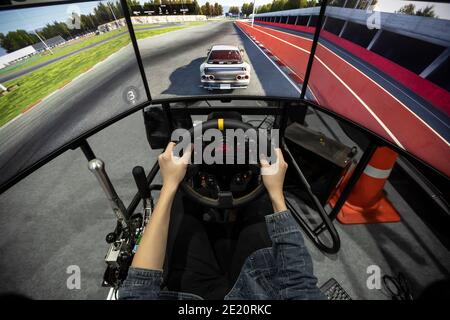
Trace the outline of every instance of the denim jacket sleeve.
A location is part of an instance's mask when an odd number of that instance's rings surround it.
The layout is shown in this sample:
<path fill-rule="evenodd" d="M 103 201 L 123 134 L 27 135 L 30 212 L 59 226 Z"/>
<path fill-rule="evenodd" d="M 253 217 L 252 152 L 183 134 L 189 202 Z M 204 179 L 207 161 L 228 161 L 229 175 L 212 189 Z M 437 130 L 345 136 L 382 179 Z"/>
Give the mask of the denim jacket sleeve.
<path fill-rule="evenodd" d="M 119 293 L 119 299 L 128 299 L 132 300 L 136 299 L 149 300 L 154 300 L 159 298 L 160 290 L 161 292 L 160 286 L 162 282 L 162 271 L 158 270 L 153 270 L 138 268 L 130 267 L 128 272 L 128 276 L 120 288 Z"/>
<path fill-rule="evenodd" d="M 269 235 L 272 241 L 272 254 L 274 258 L 275 268 L 274 280 L 280 289 L 280 299 L 326 299 L 317 286 L 317 279 L 313 274 L 313 266 L 311 257 L 305 245 L 300 227 L 289 211 L 284 211 L 266 216 L 266 222 Z"/>

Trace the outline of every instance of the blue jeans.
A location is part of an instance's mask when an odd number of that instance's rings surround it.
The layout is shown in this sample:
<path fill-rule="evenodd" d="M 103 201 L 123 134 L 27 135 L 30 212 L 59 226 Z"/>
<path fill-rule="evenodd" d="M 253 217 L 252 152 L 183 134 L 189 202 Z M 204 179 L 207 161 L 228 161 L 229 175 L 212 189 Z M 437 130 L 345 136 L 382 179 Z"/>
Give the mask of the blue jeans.
<path fill-rule="evenodd" d="M 263 218 L 243 225 L 236 243 L 237 250 L 233 254 L 225 255 L 228 264 L 218 260 L 210 243 L 207 232 L 202 223 L 187 215 L 183 216 L 181 224 L 174 219 L 170 229 L 179 229 L 179 233 L 174 242 L 168 242 L 168 276 L 163 277 L 163 271 L 130 268 L 127 278 L 119 291 L 119 299 L 223 299 L 227 300 L 244 299 L 324 299 L 324 296 L 317 287 L 317 280 L 313 274 L 312 260 L 305 246 L 300 228 L 289 211 L 266 215 L 258 215 Z"/>

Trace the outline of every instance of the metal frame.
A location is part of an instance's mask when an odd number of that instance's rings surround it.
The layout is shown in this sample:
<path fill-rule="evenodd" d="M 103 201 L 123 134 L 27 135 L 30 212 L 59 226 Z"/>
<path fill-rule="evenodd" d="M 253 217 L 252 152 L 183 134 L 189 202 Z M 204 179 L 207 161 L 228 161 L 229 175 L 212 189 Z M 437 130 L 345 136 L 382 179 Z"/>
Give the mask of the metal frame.
<path fill-rule="evenodd" d="M 354 187 L 361 176 L 377 148 L 378 146 L 377 144 L 371 141 L 358 162 L 348 181 L 344 187 L 335 204 L 331 211 L 328 215 L 329 221 L 334 221 L 345 203 Z M 322 223 L 312 231 L 315 236 L 318 236 L 327 229 L 326 223 Z"/>
<path fill-rule="evenodd" d="M 304 81 L 302 87 L 302 91 L 300 95 L 300 99 L 304 100 L 306 93 L 308 84 L 315 55 L 315 53 L 322 28 L 322 21 L 325 14 L 326 9 L 327 5 L 327 0 L 322 0 L 320 10 L 316 24 L 316 29 L 314 35 L 308 62 L 307 67 L 305 72 L 305 76 Z"/>
<path fill-rule="evenodd" d="M 171 120 L 171 102 L 190 102 L 206 100 L 219 100 L 223 101 L 244 100 L 276 101 L 280 103 L 280 107 L 187 107 L 188 114 L 207 114 L 213 111 L 240 111 L 244 114 L 272 114 L 281 115 L 280 126 L 282 133 L 286 126 L 290 108 L 313 108 L 329 115 L 367 134 L 371 137 L 370 145 L 364 153 L 332 211 L 329 215 L 324 216 L 320 205 L 319 212 L 324 220 L 333 221 L 362 173 L 377 146 L 386 145 L 406 157 L 415 159 L 439 173 L 438 171 L 421 160 L 369 130 L 331 111 L 312 102 L 304 100 L 318 42 L 320 37 L 321 27 L 327 4 L 327 0 L 322 1 L 307 67 L 301 94 L 299 98 L 249 96 L 217 95 L 212 98 L 208 95 L 202 96 L 185 97 L 173 99 L 159 99 L 152 100 L 143 63 L 140 54 L 126 0 L 120 0 L 121 5 L 143 81 L 148 101 L 126 111 L 93 128 L 76 138 L 63 145 L 37 162 L 20 172 L 14 177 L 0 186 L 0 194 L 19 181 L 67 150 L 80 147 L 88 160 L 92 160 L 95 156 L 86 139 L 114 123 L 135 112 L 151 105 L 162 104 L 167 116 Z M 61 1 L 4 7 L 0 5 L 0 10 L 7 10 L 20 8 L 45 6 L 78 2 L 90 2 L 92 1 Z M 132 213 L 136 208 L 140 200 L 140 195 L 137 193 L 127 209 L 128 214 Z M 147 177 L 149 185 L 160 169 L 157 162 L 156 162 Z M 325 230 L 330 231 L 330 224 L 326 223 L 312 231 L 316 237 Z M 302 175 L 300 168 L 294 166 L 298 173 Z M 294 101 L 298 106 L 292 107 Z M 285 149 L 290 154 L 287 145 Z M 336 250 L 332 248 L 329 252 Z"/>
<path fill-rule="evenodd" d="M 364 171 L 373 154 L 378 146 L 391 145 L 391 143 L 353 122 L 343 118 L 324 108 L 305 101 L 301 102 L 297 100 L 289 101 L 279 102 L 279 106 L 275 107 L 255 107 L 251 108 L 245 107 L 196 107 L 182 108 L 190 115 L 206 115 L 213 111 L 239 111 L 244 115 L 259 115 L 271 114 L 284 116 L 291 108 L 310 107 L 331 115 L 347 125 L 369 135 L 370 139 L 369 144 L 352 173 L 349 179 L 331 212 L 327 214 L 324 207 L 320 203 L 317 198 L 312 192 L 309 184 L 296 161 L 282 137 L 282 146 L 293 167 L 305 188 L 314 206 L 322 221 L 318 226 L 314 228 L 307 221 L 301 212 L 297 211 L 293 204 L 288 199 L 287 204 L 297 222 L 311 240 L 321 251 L 331 254 L 337 253 L 340 248 L 340 241 L 339 236 L 333 224 L 337 215 Z M 154 164 L 147 176 L 147 182 L 152 189 L 157 189 L 162 187 L 151 184 L 160 169 L 157 160 Z M 127 209 L 127 217 L 131 216 L 137 207 L 141 199 L 139 192 L 137 192 Z M 88 160 L 94 157 L 96 157 L 85 140 L 78 143 Z M 170 120 L 171 118 L 171 111 L 181 107 L 171 107 L 171 102 L 180 102 L 176 99 L 171 101 L 165 101 L 162 105 Z M 321 239 L 322 232 L 328 232 L 332 241 L 331 245 L 325 244 Z M 399 148 L 398 152 L 407 154 Z M 392 146 L 393 150 L 398 147 Z M 189 99 L 195 102 L 196 99 Z"/>
<path fill-rule="evenodd" d="M 323 228 L 320 233 L 316 233 L 310 226 L 302 216 L 290 202 L 287 198 L 286 204 L 297 221 L 307 235 L 319 249 L 327 253 L 333 254 L 338 252 L 340 248 L 340 238 L 329 216 L 328 216 L 320 202 L 313 192 L 307 180 L 285 142 L 284 138 L 282 138 L 282 146 L 286 154 L 290 160 L 296 172 L 307 192 L 309 197 L 322 220 L 322 224 Z M 320 238 L 320 234 L 326 230 L 327 230 L 331 238 L 332 244 L 331 246 L 327 246 Z"/>
<path fill-rule="evenodd" d="M 136 58 L 142 78 L 148 101 L 152 101 L 151 95 L 144 67 L 140 53 L 139 48 L 135 34 L 130 15 L 128 5 L 126 0 L 120 0 L 121 5 L 122 9 L 130 36 L 131 42 L 132 43 Z"/>

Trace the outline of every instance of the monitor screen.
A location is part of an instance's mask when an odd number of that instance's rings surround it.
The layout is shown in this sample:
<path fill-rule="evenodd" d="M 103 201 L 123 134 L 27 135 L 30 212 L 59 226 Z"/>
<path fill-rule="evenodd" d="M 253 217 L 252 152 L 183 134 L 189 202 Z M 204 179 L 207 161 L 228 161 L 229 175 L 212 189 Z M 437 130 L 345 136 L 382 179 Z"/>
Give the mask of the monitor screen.
<path fill-rule="evenodd" d="M 35 7 L 0 8 L 0 185 L 78 137 L 88 132 L 97 126 L 147 101 L 143 83 L 120 2 L 110 1 L 92 1 L 50 5 L 46 4 Z"/>
<path fill-rule="evenodd" d="M 278 52 L 286 49 L 282 47 L 267 49 L 261 42 L 274 39 L 268 34 L 261 31 L 257 36 L 262 38 L 255 42 L 251 20 L 253 13 L 253 1 L 243 4 L 238 1 L 187 1 L 177 2 L 166 1 L 158 2 L 136 1 L 132 3 L 130 13 L 153 100 L 198 96 L 252 96 L 293 98 L 299 99 L 301 91 L 301 80 L 304 76 L 306 69 L 310 44 L 306 44 L 304 52 L 299 57 L 296 52 L 287 62 L 282 58 L 277 58 Z M 296 71 L 285 64 L 293 60 L 299 61 Z"/>
<path fill-rule="evenodd" d="M 329 0 L 322 17 L 318 6 L 305 6 L 292 10 L 273 10 L 273 3 L 255 16 L 257 23 L 253 26 L 247 22 L 244 27 L 255 40 L 274 53 L 288 68 L 302 79 L 318 24 L 321 28 L 311 65 L 307 67 L 310 74 L 304 98 L 356 123 L 420 159 L 450 177 L 450 68 L 450 4 L 433 1 L 367 0 Z"/>
<path fill-rule="evenodd" d="M 307 99 L 336 112 L 370 130 L 400 148 L 414 155 L 446 175 L 450 176 L 450 78 L 448 66 L 450 38 L 448 31 L 450 26 L 450 4 L 429 2 L 410 2 L 395 0 L 381 1 L 346 1 L 346 7 L 342 7 L 343 1 L 329 1 L 311 69 Z"/>

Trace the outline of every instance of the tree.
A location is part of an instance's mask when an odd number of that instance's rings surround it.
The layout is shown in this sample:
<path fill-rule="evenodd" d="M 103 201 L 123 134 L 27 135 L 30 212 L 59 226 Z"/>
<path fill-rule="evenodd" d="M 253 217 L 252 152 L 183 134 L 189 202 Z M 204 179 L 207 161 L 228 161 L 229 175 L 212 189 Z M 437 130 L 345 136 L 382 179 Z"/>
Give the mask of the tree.
<path fill-rule="evenodd" d="M 228 12 L 234 15 L 238 15 L 240 12 L 240 10 L 238 6 L 231 6 L 230 5 L 229 10 Z"/>
<path fill-rule="evenodd" d="M 140 6 L 140 2 L 137 0 L 128 0 L 126 1 L 129 7 L 134 6 Z"/>
<path fill-rule="evenodd" d="M 72 33 L 69 29 L 65 23 L 54 21 L 53 24 L 48 23 L 43 29 L 39 31 L 39 35 L 40 35 L 47 39 L 57 36 L 60 36 L 66 39 L 71 38 L 73 37 Z M 74 34 L 78 34 L 80 30 L 74 30 Z"/>
<path fill-rule="evenodd" d="M 264 4 L 266 5 L 262 5 L 258 7 L 257 8 L 257 12 L 260 13 L 265 13 L 270 12 L 271 4 Z"/>
<path fill-rule="evenodd" d="M 207 2 L 200 8 L 202 9 L 202 13 L 207 16 L 211 16 L 211 6 L 209 2 Z"/>
<path fill-rule="evenodd" d="M 248 16 L 253 13 L 253 2 L 251 3 L 244 3 L 241 8 L 241 13 L 246 16 Z"/>
<path fill-rule="evenodd" d="M 97 6 L 94 10 L 94 13 L 97 17 L 101 23 L 105 23 L 114 20 L 114 18 L 109 8 L 104 3 L 100 2 L 99 2 Z"/>
<path fill-rule="evenodd" d="M 194 11 L 193 13 L 196 15 L 198 15 L 202 14 L 201 9 L 197 1 L 195 0 L 193 1 Z"/>
<path fill-rule="evenodd" d="M 306 6 L 307 7 L 314 7 L 318 5 L 318 4 L 317 0 L 308 0 Z M 377 1 L 375 0 L 374 0 L 375 2 Z"/>
<path fill-rule="evenodd" d="M 223 13 L 223 9 L 221 5 L 220 5 L 216 2 L 214 5 L 214 12 L 216 16 L 222 15 Z"/>
<path fill-rule="evenodd" d="M 81 23 L 81 27 L 83 31 L 87 31 L 88 30 L 92 31 L 96 29 L 98 24 L 94 16 L 90 14 L 91 15 L 81 15 L 81 20 L 80 18 Z"/>
<path fill-rule="evenodd" d="M 420 9 L 416 11 L 415 6 L 414 4 L 409 4 L 401 7 L 397 12 L 398 13 L 410 15 L 414 15 L 418 16 L 429 17 L 437 18 L 437 17 L 434 11 L 434 7 L 433 5 Z"/>
<path fill-rule="evenodd" d="M 284 6 L 284 10 L 296 9 L 301 8 L 305 8 L 307 5 L 307 0 L 287 0 Z"/>
<path fill-rule="evenodd" d="M 242 7 L 241 5 L 241 10 L 240 10 L 244 16 L 245 14 L 246 16 L 246 13 L 248 9 L 248 3 L 243 3 Z"/>
<path fill-rule="evenodd" d="M 2 34 L 0 41 L 1 46 L 9 53 L 20 49 L 33 44 L 39 41 L 38 37 L 34 34 L 29 33 L 24 30 L 18 30 L 14 31 L 10 31 L 6 36 Z"/>
<path fill-rule="evenodd" d="M 409 15 L 414 15 L 415 13 L 415 5 L 413 4 L 408 4 L 403 6 L 396 12 Z"/>
<path fill-rule="evenodd" d="M 271 7 L 270 11 L 272 12 L 276 11 L 280 11 L 284 10 L 285 6 L 287 2 L 287 0 L 274 0 L 271 5 Z"/>
<path fill-rule="evenodd" d="M 432 5 L 430 6 L 426 6 L 425 8 L 417 10 L 416 13 L 417 16 L 430 17 L 437 18 L 437 17 L 434 11 L 434 6 Z"/>

